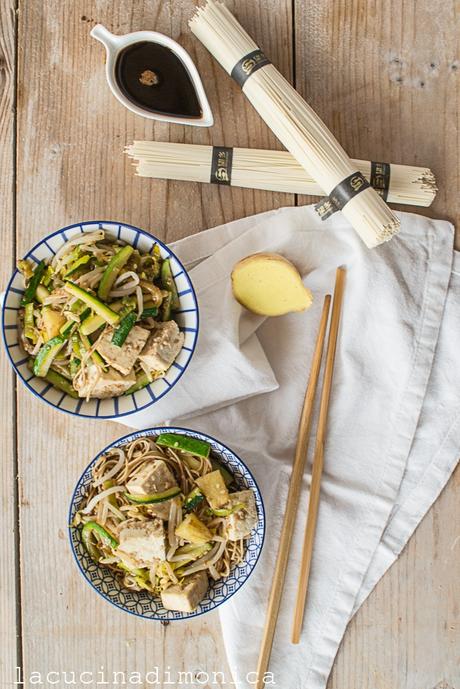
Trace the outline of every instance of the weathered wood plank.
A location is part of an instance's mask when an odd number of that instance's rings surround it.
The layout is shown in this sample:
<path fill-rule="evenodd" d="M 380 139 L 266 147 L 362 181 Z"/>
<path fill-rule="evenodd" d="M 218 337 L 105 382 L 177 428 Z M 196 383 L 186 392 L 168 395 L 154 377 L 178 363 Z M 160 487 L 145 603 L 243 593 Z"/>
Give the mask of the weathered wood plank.
<path fill-rule="evenodd" d="M 17 624 L 20 586 L 17 576 L 17 506 L 15 437 L 15 394 L 14 378 L 4 350 L 0 358 L 0 397 L 2 464 L 0 483 L 1 524 L 0 543 L 0 618 L 1 622 L 0 645 L 1 649 L 0 664 L 0 685 L 12 687 L 15 677 L 15 670 L 20 658 L 20 639 L 16 637 L 20 630 Z M 2 232 L 2 241 L 0 247 L 0 284 L 5 287 L 13 266 L 14 238 L 14 115 L 15 80 L 15 48 L 16 16 L 14 0 L 0 0 L 0 147 L 0 196 L 2 200 L 0 207 L 0 225 Z"/>
<path fill-rule="evenodd" d="M 332 129 L 352 157 L 430 166 L 437 176 L 440 191 L 428 215 L 449 219 L 458 224 L 460 217 L 458 119 L 460 100 L 458 27 L 457 2 L 432 3 L 427 0 L 401 3 L 397 0 L 375 3 L 323 0 L 317 3 L 295 2 L 297 88 Z M 399 560 L 382 580 L 351 623 L 347 631 L 330 680 L 330 689 L 387 689 L 391 687 L 410 689 L 431 688 L 443 680 L 454 687 L 460 678 L 454 646 L 459 643 L 459 568 L 458 525 L 460 517 L 458 470 L 441 497 L 422 523 Z"/>
<path fill-rule="evenodd" d="M 122 152 L 124 145 L 136 137 L 260 146 L 275 145 L 272 137 L 238 90 L 191 35 L 186 23 L 195 6 L 190 0 L 172 3 L 132 1 L 120 3 L 72 0 L 44 4 L 38 0 L 20 0 L 18 136 L 18 247 L 19 255 L 45 233 L 80 219 L 116 219 L 136 224 L 170 240 L 228 220 L 292 202 L 292 198 L 268 193 L 150 181 L 136 178 Z M 147 672 L 158 667 L 162 671 L 225 671 L 229 677 L 217 615 L 209 615 L 190 624 L 166 626 L 140 621 L 114 609 L 95 595 L 79 575 L 72 561 L 66 534 L 68 504 L 74 484 L 86 463 L 105 444 L 123 433 L 123 427 L 112 423 L 97 423 L 69 417 L 45 406 L 21 388 L 19 392 L 18 447 L 23 499 L 21 509 L 23 606 L 25 673 L 70 670 L 96 672 L 102 664 L 106 670 Z M 89 29 L 99 21 L 118 34 L 148 28 L 169 34 L 189 49 L 201 72 L 217 122 L 212 131 L 163 126 L 130 114 L 113 98 L 105 82 L 103 47 L 89 37 Z M 292 57 L 290 3 L 263 3 L 237 3 L 246 23 L 289 75 Z"/>
<path fill-rule="evenodd" d="M 394 0 L 381 3 L 351 2 L 344 0 L 323 0 L 317 3 L 304 3 L 299 0 L 295 4 L 297 88 L 337 136 L 351 157 L 406 164 L 425 165 L 433 169 L 438 179 L 439 192 L 431 209 L 419 211 L 432 217 L 445 218 L 457 224 L 460 218 L 460 187 L 458 129 L 458 113 L 460 101 L 460 58 L 458 40 L 458 4 L 453 0 L 437 3 L 421 0 L 404 3 Z M 413 212 L 414 208 L 400 207 Z"/>

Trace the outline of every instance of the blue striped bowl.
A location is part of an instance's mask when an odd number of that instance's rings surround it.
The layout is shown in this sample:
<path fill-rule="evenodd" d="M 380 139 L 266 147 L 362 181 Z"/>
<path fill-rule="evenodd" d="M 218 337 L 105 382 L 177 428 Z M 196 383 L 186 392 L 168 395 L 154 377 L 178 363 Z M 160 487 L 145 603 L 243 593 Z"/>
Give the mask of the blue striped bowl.
<path fill-rule="evenodd" d="M 82 399 L 75 399 L 55 388 L 42 378 L 34 376 L 27 366 L 28 356 L 19 344 L 17 316 L 24 288 L 22 275 L 16 269 L 6 289 L 2 310 L 2 329 L 4 343 L 10 360 L 17 374 L 27 387 L 37 396 L 52 406 L 62 411 L 79 416 L 103 419 L 113 419 L 128 415 L 149 407 L 169 392 L 179 380 L 190 362 L 197 343 L 199 324 L 199 315 L 196 295 L 188 274 L 181 263 L 168 247 L 147 232 L 133 226 L 122 223 L 92 221 L 68 226 L 49 235 L 33 247 L 25 257 L 36 264 L 42 259 L 50 259 L 65 242 L 80 233 L 103 229 L 113 236 L 137 248 L 142 252 L 149 252 L 155 243 L 159 246 L 163 258 L 169 258 L 179 294 L 180 307 L 175 316 L 179 326 L 185 337 L 184 345 L 176 360 L 163 378 L 156 380 L 146 387 L 130 395 L 100 400 L 93 399 L 87 402 Z"/>
<path fill-rule="evenodd" d="M 192 618 L 214 610 L 227 601 L 239 590 L 252 574 L 262 550 L 265 534 L 265 513 L 262 497 L 256 481 L 248 468 L 233 451 L 211 436 L 180 427 L 157 427 L 132 433 L 119 439 L 102 450 L 91 462 L 80 476 L 71 499 L 68 520 L 69 526 L 73 522 L 76 512 L 81 509 L 92 480 L 92 468 L 101 456 L 113 447 L 120 447 L 139 438 L 147 436 L 156 436 L 167 432 L 178 433 L 203 440 L 211 444 L 211 455 L 233 474 L 237 490 L 251 489 L 254 493 L 258 517 L 258 522 L 245 543 L 245 552 L 242 562 L 231 570 L 228 577 L 216 581 L 210 580 L 208 592 L 195 611 L 189 613 L 167 610 L 162 605 L 161 598 L 145 591 L 136 592 L 123 588 L 119 580 L 109 568 L 96 564 L 88 555 L 81 538 L 81 529 L 77 527 L 69 527 L 69 535 L 72 552 L 81 573 L 94 590 L 112 605 L 136 616 L 151 620 L 176 620 Z"/>

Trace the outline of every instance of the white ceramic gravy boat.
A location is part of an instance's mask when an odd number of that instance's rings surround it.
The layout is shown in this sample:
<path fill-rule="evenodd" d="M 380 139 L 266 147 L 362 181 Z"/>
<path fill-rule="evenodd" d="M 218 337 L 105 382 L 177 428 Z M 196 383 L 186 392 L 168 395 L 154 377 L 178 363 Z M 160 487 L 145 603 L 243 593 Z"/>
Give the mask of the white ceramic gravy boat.
<path fill-rule="evenodd" d="M 167 36 L 153 31 L 139 31 L 119 36 L 111 33 L 102 24 L 98 24 L 91 30 L 90 35 L 101 42 L 105 46 L 107 55 L 106 64 L 106 78 L 112 93 L 122 104 L 133 112 L 144 117 L 170 123 L 199 126 L 203 127 L 213 125 L 213 116 L 198 72 L 191 58 L 184 48 L 175 41 Z M 118 57 L 127 46 L 145 41 L 156 43 L 169 49 L 183 64 L 194 87 L 201 111 L 201 117 L 185 117 L 155 112 L 134 103 L 124 95 L 118 84 L 115 71 Z"/>

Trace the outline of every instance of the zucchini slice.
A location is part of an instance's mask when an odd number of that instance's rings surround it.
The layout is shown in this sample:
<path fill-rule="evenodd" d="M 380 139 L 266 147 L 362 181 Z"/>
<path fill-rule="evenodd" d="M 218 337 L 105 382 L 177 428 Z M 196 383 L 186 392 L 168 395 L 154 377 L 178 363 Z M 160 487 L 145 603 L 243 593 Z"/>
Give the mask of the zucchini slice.
<path fill-rule="evenodd" d="M 35 360 L 33 370 L 34 374 L 39 377 L 46 377 L 49 371 L 51 365 L 54 359 L 66 342 L 65 338 L 61 336 L 57 336 L 45 343 L 40 349 Z"/>
<path fill-rule="evenodd" d="M 137 314 L 132 311 L 125 316 L 120 322 L 112 337 L 111 343 L 118 347 L 122 347 L 129 333 L 135 324 L 137 319 Z"/>
<path fill-rule="evenodd" d="M 177 486 L 173 486 L 165 491 L 153 494 L 141 496 L 142 495 L 135 495 L 127 493 L 124 493 L 125 497 L 131 502 L 137 504 L 153 504 L 163 502 L 171 499 L 177 496 L 181 493 L 181 489 Z"/>
<path fill-rule="evenodd" d="M 37 288 L 42 278 L 46 268 L 45 261 L 41 260 L 34 270 L 33 274 L 24 292 L 23 296 L 21 300 L 21 305 L 24 306 L 29 303 L 33 301 L 35 297 Z"/>
<path fill-rule="evenodd" d="M 104 300 L 108 299 L 110 292 L 115 281 L 124 265 L 127 263 L 133 252 L 133 247 L 129 246 L 125 246 L 112 257 L 104 272 L 98 288 L 98 298 Z"/>
<path fill-rule="evenodd" d="M 105 545 L 109 546 L 113 549 L 117 548 L 119 544 L 117 540 L 103 527 L 95 521 L 90 521 L 85 524 L 82 529 L 82 541 L 90 557 L 97 562 L 99 561 L 101 554 L 99 549 L 92 538 L 94 533 L 101 542 Z"/>
<path fill-rule="evenodd" d="M 163 261 L 161 269 L 161 284 L 163 288 L 168 291 L 171 295 L 171 310 L 174 311 L 179 308 L 179 299 L 177 290 L 173 276 L 169 258 Z"/>
<path fill-rule="evenodd" d="M 221 517 L 226 517 L 246 507 L 245 503 L 237 503 L 229 508 L 210 508 L 211 512 L 216 516 Z"/>
<path fill-rule="evenodd" d="M 129 395 L 142 389 L 152 382 L 149 378 L 144 371 L 137 376 L 136 381 L 123 395 Z"/>
<path fill-rule="evenodd" d="M 67 281 L 65 284 L 65 288 L 69 293 L 78 298 L 88 306 L 93 309 L 95 313 L 103 318 L 107 322 L 112 325 L 119 323 L 119 315 L 96 297 L 88 292 L 87 292 L 74 283 Z"/>
<path fill-rule="evenodd" d="M 183 510 L 186 512 L 192 511 L 194 509 L 204 500 L 204 495 L 198 487 L 195 487 L 187 496 L 183 505 Z"/>
<path fill-rule="evenodd" d="M 209 456 L 211 447 L 209 443 L 193 437 L 171 433 L 161 433 L 156 440 L 157 445 L 168 447 L 190 453 L 190 454 L 206 458 Z"/>

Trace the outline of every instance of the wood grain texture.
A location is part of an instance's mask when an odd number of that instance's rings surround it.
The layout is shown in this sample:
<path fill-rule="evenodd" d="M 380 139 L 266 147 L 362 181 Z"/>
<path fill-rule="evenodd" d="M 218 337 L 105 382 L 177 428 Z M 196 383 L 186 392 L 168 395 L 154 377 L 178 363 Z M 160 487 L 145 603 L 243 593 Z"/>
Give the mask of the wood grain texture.
<path fill-rule="evenodd" d="M 448 219 L 458 226 L 460 218 L 459 129 L 460 95 L 460 50 L 458 4 L 455 0 L 445 0 L 441 3 L 424 0 L 369 2 L 362 0 L 323 0 L 307 3 L 295 0 L 295 16 L 296 36 L 296 60 L 297 88 L 333 131 L 351 157 L 397 163 L 423 165 L 432 169 L 438 180 L 439 192 L 431 208 L 419 210 L 421 214 Z M 413 211 L 410 207 L 400 206 L 402 210 Z"/>
<path fill-rule="evenodd" d="M 352 157 L 398 163 L 427 165 L 436 173 L 440 190 L 432 207 L 418 212 L 460 224 L 460 157 L 459 138 L 460 86 L 460 57 L 458 3 L 452 0 L 436 3 L 426 0 L 376 2 L 333 0 L 306 3 L 296 0 L 295 7 L 297 88 L 329 126 Z M 351 622 L 343 641 L 329 683 L 330 689 L 426 689 L 460 687 L 459 649 L 460 645 L 460 578 L 452 573 L 460 571 L 459 502 L 460 470 L 458 470 L 441 497 L 423 521 L 400 558 L 385 576 Z M 457 246 L 460 246 L 460 234 L 457 230 Z"/>
<path fill-rule="evenodd" d="M 0 503 L 1 507 L 0 534 L 0 649 L 0 686 L 8 686 L 13 683 L 15 668 L 19 660 L 17 636 L 20 630 L 17 625 L 17 612 L 19 605 L 19 586 L 17 576 L 17 504 L 15 438 L 15 418 L 14 377 L 3 349 L 0 359 L 0 379 L 1 447 Z M 0 284 L 4 285 L 9 278 L 13 265 L 15 216 L 14 209 L 14 144 L 15 52 L 15 37 L 16 17 L 14 0 L 0 0 L 0 172 L 0 225 L 2 232 L 2 240 L 0 244 Z"/>
<path fill-rule="evenodd" d="M 263 146 L 275 145 L 273 139 L 241 94 L 188 31 L 187 22 L 195 7 L 190 0 L 171 2 L 132 0 L 121 3 L 84 0 L 61 0 L 57 3 L 26 0 L 20 2 L 18 97 L 18 250 L 19 256 L 45 233 L 81 219 L 114 219 L 135 224 L 168 241 L 229 220 L 280 206 L 284 195 L 136 179 L 122 148 L 135 138 Z M 217 613 L 190 623 L 164 626 L 125 615 L 101 600 L 81 578 L 72 560 L 67 538 L 67 509 L 74 485 L 85 465 L 106 443 L 123 434 L 124 426 L 74 419 L 45 406 L 20 386 L 18 393 L 18 447 L 22 500 L 21 507 L 24 673 L 70 670 L 96 672 L 103 666 L 108 671 L 161 671 L 225 672 L 230 679 Z M 88 34 L 97 21 L 119 34 L 150 28 L 168 34 L 190 51 L 203 77 L 217 123 L 211 131 L 162 125 L 132 115 L 113 98 L 105 81 L 103 47 Z M 263 3 L 253 2 L 250 7 L 240 3 L 247 26 L 267 44 L 289 76 L 292 57 L 290 3 L 272 3 L 270 14 L 258 9 Z"/>

